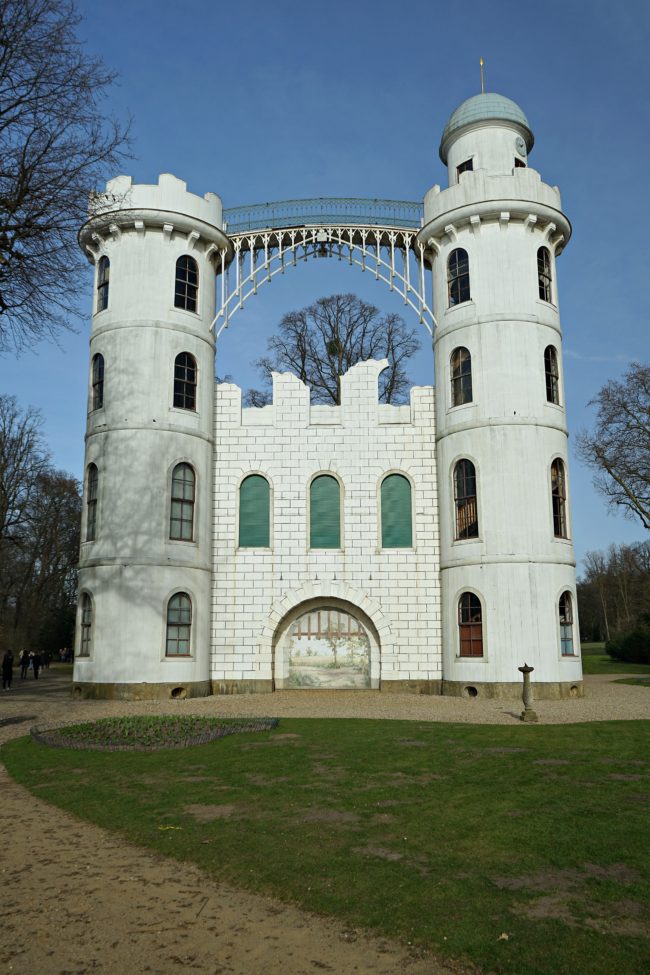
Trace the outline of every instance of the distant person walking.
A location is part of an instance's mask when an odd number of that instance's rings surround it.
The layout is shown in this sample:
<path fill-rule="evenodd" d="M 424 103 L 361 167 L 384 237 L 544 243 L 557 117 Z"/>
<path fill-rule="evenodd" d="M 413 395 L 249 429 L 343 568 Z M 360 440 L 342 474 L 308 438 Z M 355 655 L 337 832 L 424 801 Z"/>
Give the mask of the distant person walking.
<path fill-rule="evenodd" d="M 32 661 L 32 665 L 34 676 L 36 680 L 38 679 L 39 671 L 41 667 L 41 658 L 39 653 L 36 652 L 32 655 L 30 654 Z"/>
<path fill-rule="evenodd" d="M 3 690 L 7 690 L 11 689 L 13 670 L 13 665 L 14 659 L 12 651 L 8 649 L 5 653 L 2 662 L 2 678 Z"/>
<path fill-rule="evenodd" d="M 20 674 L 21 680 L 27 678 L 28 671 L 30 662 L 29 653 L 25 647 L 20 652 L 19 656 L 20 670 Z"/>

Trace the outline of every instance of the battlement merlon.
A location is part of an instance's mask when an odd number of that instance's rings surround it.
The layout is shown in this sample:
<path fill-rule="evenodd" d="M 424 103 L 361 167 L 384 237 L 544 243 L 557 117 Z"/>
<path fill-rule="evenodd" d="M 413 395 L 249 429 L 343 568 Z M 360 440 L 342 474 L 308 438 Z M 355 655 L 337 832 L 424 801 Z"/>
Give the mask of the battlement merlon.
<path fill-rule="evenodd" d="M 369 360 L 352 366 L 341 378 L 341 405 L 310 404 L 309 387 L 292 373 L 273 373 L 273 399 L 271 405 L 241 409 L 241 389 L 233 384 L 218 384 L 216 388 L 216 416 L 218 425 L 237 426 L 272 426 L 276 428 L 298 428 L 331 426 L 352 427 L 370 427 L 390 424 L 434 427 L 434 391 L 432 386 L 411 388 L 409 404 L 397 405 L 378 403 L 378 377 L 388 365 L 388 360 Z"/>
<path fill-rule="evenodd" d="M 108 181 L 104 192 L 91 195 L 89 202 L 89 218 L 79 232 L 79 244 L 90 257 L 94 250 L 93 235 L 110 233 L 115 235 L 126 229 L 144 232 L 149 227 L 170 228 L 169 233 L 199 234 L 204 243 L 212 243 L 220 250 L 232 251 L 232 247 L 223 231 L 223 207 L 221 199 L 216 193 L 208 192 L 202 197 L 187 190 L 186 182 L 168 173 L 160 174 L 157 184 L 134 184 L 131 176 L 121 175 Z"/>
<path fill-rule="evenodd" d="M 542 228 L 552 223 L 561 238 L 556 253 L 560 252 L 567 244 L 572 232 L 571 223 L 561 209 L 561 198 L 559 188 L 543 182 L 539 172 L 529 167 L 515 168 L 511 175 L 492 175 L 484 170 L 469 171 L 462 173 L 457 183 L 441 190 L 440 185 L 434 185 L 424 196 L 424 225 L 420 235 L 423 239 L 446 234 L 445 228 L 450 225 L 457 229 L 476 218 L 480 220 L 499 219 L 502 214 L 508 214 L 508 219 L 532 222 Z"/>

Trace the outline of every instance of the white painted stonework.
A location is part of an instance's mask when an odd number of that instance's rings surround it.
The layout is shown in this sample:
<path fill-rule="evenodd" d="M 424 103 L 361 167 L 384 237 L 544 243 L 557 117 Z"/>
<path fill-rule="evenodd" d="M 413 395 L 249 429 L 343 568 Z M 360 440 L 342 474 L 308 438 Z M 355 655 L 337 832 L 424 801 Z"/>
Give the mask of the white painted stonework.
<path fill-rule="evenodd" d="M 337 609 L 358 619 L 369 640 L 369 687 L 430 693 L 515 694 L 520 683 L 519 665 L 532 664 L 534 687 L 539 696 L 582 693 L 574 561 L 568 497 L 566 538 L 554 531 L 550 465 L 559 458 L 569 468 L 555 261 L 571 234 L 557 191 L 524 165 L 533 138 L 521 109 L 488 112 L 473 98 L 474 111 L 446 129 L 443 144 L 450 186 L 427 191 L 417 245 L 434 303 L 435 387 L 412 388 L 409 405 L 389 406 L 377 402 L 377 379 L 385 363 L 358 363 L 341 380 L 341 406 L 310 406 L 309 390 L 291 374 L 274 375 L 272 406 L 242 409 L 239 387 L 214 383 L 214 322 L 226 266 L 234 258 L 218 196 L 189 194 L 183 181 L 164 174 L 156 186 L 134 186 L 127 176 L 112 180 L 95 213 L 80 232 L 80 244 L 96 266 L 104 255 L 111 262 L 108 308 L 100 311 L 95 300 L 89 355 L 104 358 L 103 403 L 95 409 L 90 372 L 86 458 L 98 471 L 95 538 L 88 538 L 89 498 L 86 482 L 79 583 L 91 611 L 78 614 L 74 680 L 75 692 L 86 695 L 159 696 L 266 691 L 289 686 L 289 633 L 295 621 L 309 610 Z M 331 474 L 341 483 L 341 548 L 311 549 L 309 541 L 309 484 L 316 474 Z M 413 538 L 409 548 L 381 548 L 381 478 L 400 473 L 411 483 Z M 262 474 L 270 484 L 270 536 L 268 548 L 242 548 L 238 543 L 240 484 L 248 474 Z M 190 464 L 196 479 L 193 540 L 170 540 L 171 475 L 177 464 Z M 453 470 L 460 458 L 472 461 L 477 475 L 478 536 L 458 540 Z M 191 638 L 187 655 L 166 654 L 168 603 L 179 592 L 191 600 Z M 462 593 L 473 593 L 481 602 L 483 655 L 461 655 L 458 609 Z M 187 254 L 197 261 L 199 286 L 196 312 L 174 307 L 175 261 Z M 194 356 L 198 372 L 195 409 L 173 407 L 175 357 L 184 351 Z M 460 346 L 472 356 L 472 400 L 453 407 L 450 356 Z M 449 306 L 448 256 L 459 247 L 468 253 L 471 297 Z M 543 350 L 556 349 L 559 369 L 559 403 L 547 400 Z M 537 255 L 541 246 L 551 255 L 552 300 L 539 297 Z M 568 592 L 574 621 L 561 629 L 558 602 Z M 456 171 L 469 158 L 474 170 Z"/>

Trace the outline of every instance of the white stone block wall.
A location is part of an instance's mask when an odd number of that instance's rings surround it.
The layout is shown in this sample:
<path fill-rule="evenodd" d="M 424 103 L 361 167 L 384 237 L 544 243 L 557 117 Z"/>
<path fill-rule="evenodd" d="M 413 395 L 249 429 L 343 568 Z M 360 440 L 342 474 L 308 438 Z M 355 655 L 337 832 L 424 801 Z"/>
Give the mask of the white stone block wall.
<path fill-rule="evenodd" d="M 215 400 L 214 551 L 211 675 L 215 682 L 270 681 L 281 675 L 282 661 L 274 659 L 274 647 L 287 623 L 315 604 L 345 607 L 367 622 L 376 642 L 371 662 L 372 682 L 440 680 L 442 663 L 437 500 L 434 437 L 435 422 L 433 388 L 413 388 L 409 406 L 378 405 L 376 379 L 386 364 L 372 361 L 356 365 L 342 379 L 342 406 L 310 406 L 308 388 L 291 374 L 274 375 L 273 406 L 242 410 L 240 388 L 229 384 L 218 385 Z M 309 481 L 319 473 L 331 473 L 342 483 L 342 546 L 340 550 L 309 550 Z M 413 548 L 381 550 L 379 491 L 383 475 L 400 472 L 412 483 Z M 271 543 L 269 549 L 238 549 L 238 499 L 240 482 L 250 473 L 264 474 L 271 486 Z"/>

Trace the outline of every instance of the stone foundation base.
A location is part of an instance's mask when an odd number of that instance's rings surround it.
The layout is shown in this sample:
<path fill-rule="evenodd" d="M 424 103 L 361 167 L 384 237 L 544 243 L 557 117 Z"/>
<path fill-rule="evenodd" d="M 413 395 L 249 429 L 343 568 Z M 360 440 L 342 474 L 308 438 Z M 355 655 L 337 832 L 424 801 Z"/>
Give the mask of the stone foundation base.
<path fill-rule="evenodd" d="M 232 695 L 243 694 L 270 693 L 274 691 L 273 681 L 269 679 L 262 679 L 256 680 L 212 680 L 211 684 L 212 688 L 211 693 L 214 695 Z"/>
<path fill-rule="evenodd" d="M 72 697 L 79 699 L 98 699 L 139 701 L 150 700 L 181 699 L 210 696 L 212 692 L 211 681 L 207 680 L 195 682 L 173 683 L 106 683 L 74 682 L 72 688 Z"/>
<path fill-rule="evenodd" d="M 521 702 L 523 682 L 499 683 L 475 682 L 464 682 L 443 680 L 442 685 L 442 694 L 446 696 L 516 700 Z M 582 681 L 574 682 L 532 682 L 533 702 L 537 700 L 556 700 L 584 697 L 584 691 Z"/>
<path fill-rule="evenodd" d="M 426 695 L 442 695 L 442 680 L 424 680 L 381 680 L 380 690 L 385 693 L 408 693 Z"/>

